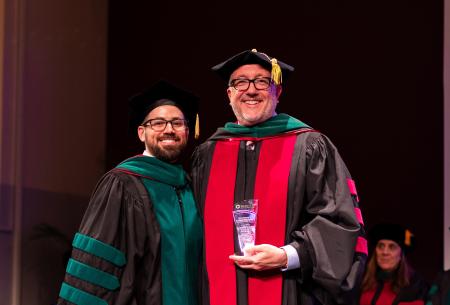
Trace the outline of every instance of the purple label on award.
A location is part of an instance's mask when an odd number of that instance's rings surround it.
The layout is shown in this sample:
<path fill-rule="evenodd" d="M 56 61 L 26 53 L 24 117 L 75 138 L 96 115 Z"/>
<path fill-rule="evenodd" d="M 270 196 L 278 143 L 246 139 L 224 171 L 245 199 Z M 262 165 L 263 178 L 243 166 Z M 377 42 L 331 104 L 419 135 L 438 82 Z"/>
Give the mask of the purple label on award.
<path fill-rule="evenodd" d="M 237 232 L 241 255 L 245 255 L 245 248 L 249 246 L 253 246 L 255 243 L 258 203 L 258 199 L 249 199 L 239 202 L 235 203 L 233 209 L 233 217 L 235 226 Z"/>

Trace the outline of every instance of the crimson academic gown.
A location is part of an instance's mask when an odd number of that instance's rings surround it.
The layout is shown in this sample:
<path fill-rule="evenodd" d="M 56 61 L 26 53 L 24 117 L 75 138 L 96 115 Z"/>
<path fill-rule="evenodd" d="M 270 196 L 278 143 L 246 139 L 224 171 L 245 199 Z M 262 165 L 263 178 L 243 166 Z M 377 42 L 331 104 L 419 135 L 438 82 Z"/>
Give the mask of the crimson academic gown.
<path fill-rule="evenodd" d="M 255 278 L 264 281 L 265 277 L 277 276 L 281 278 L 281 297 L 271 305 L 324 304 L 357 304 L 357 289 L 360 283 L 367 256 L 367 246 L 354 183 L 336 148 L 327 137 L 294 118 L 284 114 L 280 114 L 263 123 L 249 128 L 229 123 L 196 149 L 193 156 L 192 173 L 194 193 L 205 222 L 206 271 L 203 275 L 203 283 L 207 288 L 202 298 L 203 304 L 252 305 L 270 304 L 264 299 L 264 293 L 273 289 L 260 289 L 252 293 L 263 300 L 255 301 L 249 300 L 249 281 Z M 238 252 L 235 229 L 229 225 L 233 202 L 254 198 L 256 191 L 263 197 L 272 194 L 275 202 L 279 197 L 285 198 L 282 211 L 275 209 L 271 215 L 280 214 L 285 220 L 281 242 L 275 246 L 291 245 L 295 248 L 300 259 L 301 268 L 283 272 L 278 270 L 267 273 L 247 271 L 233 266 L 234 273 L 226 279 L 225 265 L 229 265 L 229 250 Z M 286 179 L 282 190 L 271 185 L 277 185 L 278 174 L 276 166 L 284 168 L 285 173 L 280 175 L 279 179 Z M 226 236 L 234 235 L 231 241 L 235 246 L 225 245 Z M 265 220 L 258 217 L 256 235 L 258 244 L 258 226 Z M 264 168 L 259 174 L 260 158 L 265 160 Z M 271 203 L 259 201 L 260 208 Z M 225 301 L 228 292 L 236 295 Z M 281 146 L 288 147 L 280 154 Z M 217 224 L 222 218 L 226 224 Z M 270 180 L 270 185 L 265 185 L 265 180 Z M 266 228 L 269 232 L 274 228 Z"/>
<path fill-rule="evenodd" d="M 377 274 L 377 286 L 373 289 L 362 292 L 360 300 L 360 305 L 370 305 L 374 304 L 379 305 L 425 305 L 425 303 L 429 287 L 425 280 L 418 274 L 414 272 L 410 279 L 410 283 L 408 286 L 404 287 L 397 293 L 393 292 L 391 282 L 387 274 L 379 271 Z"/>

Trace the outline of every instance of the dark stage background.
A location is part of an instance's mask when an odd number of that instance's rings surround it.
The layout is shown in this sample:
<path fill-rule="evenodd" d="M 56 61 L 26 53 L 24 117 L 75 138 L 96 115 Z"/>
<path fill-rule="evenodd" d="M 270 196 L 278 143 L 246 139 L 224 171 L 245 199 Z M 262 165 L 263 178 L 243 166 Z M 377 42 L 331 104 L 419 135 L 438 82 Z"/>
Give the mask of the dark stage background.
<path fill-rule="evenodd" d="M 127 98 L 162 77 L 194 92 L 201 98 L 201 142 L 218 127 L 234 118 L 226 98 L 225 87 L 219 78 L 210 71 L 210 67 L 243 50 L 255 48 L 294 66 L 296 71 L 286 84 L 278 110 L 293 115 L 329 136 L 339 150 L 356 181 L 367 229 L 379 221 L 394 221 L 405 225 L 415 234 L 417 248 L 409 257 L 414 267 L 430 280 L 442 269 L 443 253 L 442 237 L 443 215 L 443 142 L 442 49 L 443 1 L 402 0 L 394 1 L 303 1 L 278 2 L 266 4 L 250 1 L 210 2 L 202 5 L 191 1 L 175 1 L 109 2 L 109 26 L 107 100 L 107 139 L 106 168 L 111 168 L 123 159 L 144 150 L 134 137 L 127 133 Z"/>

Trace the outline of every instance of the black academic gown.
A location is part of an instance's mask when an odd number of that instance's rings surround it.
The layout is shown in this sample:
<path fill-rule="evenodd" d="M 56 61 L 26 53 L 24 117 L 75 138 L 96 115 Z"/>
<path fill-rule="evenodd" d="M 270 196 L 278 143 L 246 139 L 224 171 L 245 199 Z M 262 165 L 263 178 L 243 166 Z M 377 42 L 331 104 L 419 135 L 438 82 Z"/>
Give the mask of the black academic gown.
<path fill-rule="evenodd" d="M 113 247 L 124 254 L 126 258 L 126 265 L 118 266 L 96 256 L 74 248 L 71 257 L 76 260 L 114 275 L 120 280 L 120 287 L 112 290 L 103 288 L 89 283 L 66 274 L 64 283 L 85 291 L 105 301 L 109 304 L 120 305 L 131 304 L 158 305 L 162 304 L 162 292 L 160 246 L 160 230 L 147 191 L 139 178 L 132 175 L 115 171 L 111 171 L 103 176 L 99 182 L 92 196 L 87 210 L 80 226 L 79 233 L 93 238 Z M 71 303 L 59 298 L 57 304 L 62 305 Z"/>
<path fill-rule="evenodd" d="M 357 291 L 365 265 L 367 253 L 355 253 L 355 247 L 358 237 L 364 238 L 363 227 L 355 216 L 354 208 L 357 204 L 357 197 L 350 194 L 347 182 L 351 177 L 336 148 L 327 137 L 316 131 L 297 134 L 289 175 L 285 235 L 285 244 L 294 246 L 299 256 L 301 267 L 293 270 L 282 273 L 282 305 L 332 304 L 350 304 L 357 303 Z M 238 136 L 219 129 L 217 133 L 197 148 L 193 156 L 192 173 L 194 193 L 203 215 L 208 182 L 214 150 L 218 139 Z M 262 141 L 254 141 L 254 145 L 246 145 L 246 141 L 241 142 L 239 148 L 234 201 L 251 198 L 254 187 L 256 169 Z M 247 301 L 246 283 L 248 272 L 236 267 L 238 305 L 246 305 Z M 209 304 L 209 294 L 204 292 L 202 304 Z M 208 287 L 208 276 L 205 272 L 203 276 L 203 285 Z"/>

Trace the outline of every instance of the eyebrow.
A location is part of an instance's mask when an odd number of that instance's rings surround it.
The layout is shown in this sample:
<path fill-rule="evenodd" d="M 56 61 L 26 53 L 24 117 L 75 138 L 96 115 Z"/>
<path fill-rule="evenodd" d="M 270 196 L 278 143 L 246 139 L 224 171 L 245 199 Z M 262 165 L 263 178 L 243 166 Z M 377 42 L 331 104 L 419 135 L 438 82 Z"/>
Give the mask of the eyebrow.
<path fill-rule="evenodd" d="M 234 78 L 232 79 L 249 79 L 249 77 L 244 74 L 239 74 L 241 75 L 238 75 Z M 255 78 L 263 78 L 265 77 L 270 78 L 270 75 L 258 74 L 253 77 Z"/>
<path fill-rule="evenodd" d="M 156 119 L 167 120 L 165 121 L 169 120 L 173 120 L 180 119 L 184 120 L 186 119 L 178 116 L 174 117 L 173 117 L 169 119 L 168 119 L 164 117 L 158 116 L 159 117 L 149 118 L 148 117 L 147 121 L 150 120 L 154 120 Z"/>

